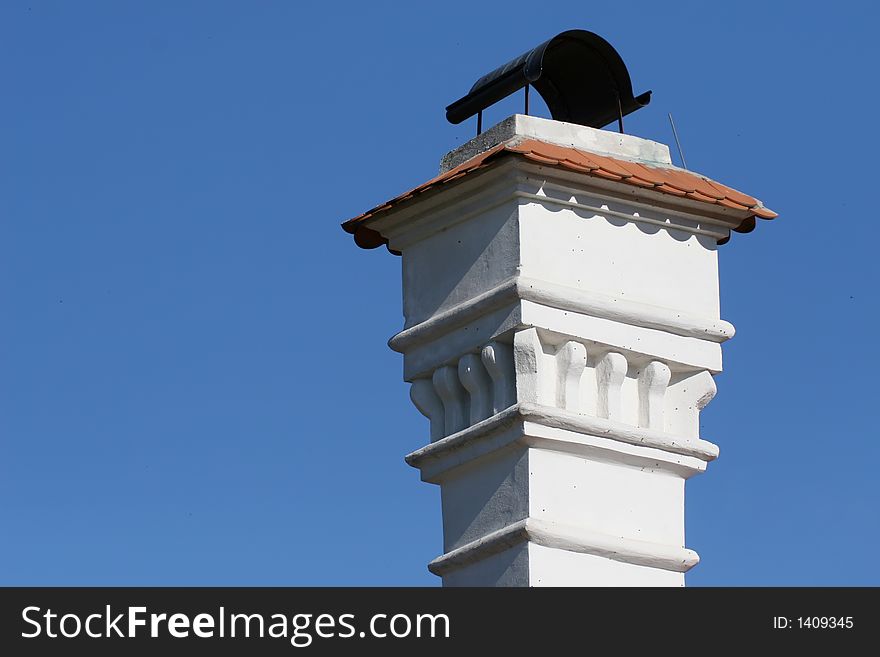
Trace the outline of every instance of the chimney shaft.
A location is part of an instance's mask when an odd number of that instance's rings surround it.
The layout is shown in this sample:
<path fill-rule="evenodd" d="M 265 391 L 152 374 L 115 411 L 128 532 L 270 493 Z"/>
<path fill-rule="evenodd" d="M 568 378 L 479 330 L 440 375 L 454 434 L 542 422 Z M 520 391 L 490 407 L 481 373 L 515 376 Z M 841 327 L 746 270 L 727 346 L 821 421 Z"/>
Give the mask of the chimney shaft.
<path fill-rule="evenodd" d="M 444 535 L 443 552 L 428 567 L 448 585 L 572 586 L 595 585 L 683 586 L 685 572 L 700 560 L 684 544 L 684 481 L 704 471 L 719 449 L 699 436 L 699 413 L 715 394 L 713 375 L 721 371 L 721 343 L 735 331 L 719 314 L 717 243 L 759 216 L 774 216 L 754 199 L 672 166 L 667 147 L 644 139 L 561 122 L 516 115 L 443 158 L 439 179 L 343 225 L 348 230 L 402 254 L 405 327 L 389 344 L 404 355 L 404 378 L 412 384 L 411 399 L 430 422 L 430 443 L 406 457 L 425 481 L 441 486 Z"/>

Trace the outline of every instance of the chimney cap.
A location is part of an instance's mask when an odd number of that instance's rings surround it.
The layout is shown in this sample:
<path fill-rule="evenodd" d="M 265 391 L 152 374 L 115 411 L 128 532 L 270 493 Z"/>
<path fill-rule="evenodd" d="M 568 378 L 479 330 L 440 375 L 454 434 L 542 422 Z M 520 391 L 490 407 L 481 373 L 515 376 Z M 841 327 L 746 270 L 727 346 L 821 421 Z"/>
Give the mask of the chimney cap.
<path fill-rule="evenodd" d="M 600 128 L 648 104 L 651 96 L 650 90 L 634 98 L 629 73 L 622 59 L 615 49 L 604 38 L 585 30 L 568 30 L 557 35 L 477 80 L 468 94 L 446 107 L 446 116 L 450 123 L 457 124 L 531 83 L 546 102 L 553 119 L 595 128 Z"/>
<path fill-rule="evenodd" d="M 680 169 L 669 164 L 645 164 L 613 156 L 547 142 L 540 138 L 518 135 L 479 154 L 417 187 L 343 223 L 342 229 L 353 235 L 357 245 L 366 250 L 388 245 L 388 239 L 374 228 L 373 220 L 424 194 L 459 182 L 466 176 L 475 175 L 505 158 L 516 157 L 544 168 L 552 168 L 599 180 L 601 185 L 606 186 L 610 183 L 656 195 L 653 200 L 658 204 L 683 202 L 689 205 L 688 212 L 713 218 L 727 225 L 734 231 L 744 233 L 751 232 L 756 226 L 756 218 L 771 220 L 778 215 L 755 198 L 694 172 Z M 719 239 L 719 244 L 725 243 L 729 238 Z M 401 254 L 389 247 L 389 251 L 396 255 Z M 698 206 L 710 214 L 699 212 Z"/>

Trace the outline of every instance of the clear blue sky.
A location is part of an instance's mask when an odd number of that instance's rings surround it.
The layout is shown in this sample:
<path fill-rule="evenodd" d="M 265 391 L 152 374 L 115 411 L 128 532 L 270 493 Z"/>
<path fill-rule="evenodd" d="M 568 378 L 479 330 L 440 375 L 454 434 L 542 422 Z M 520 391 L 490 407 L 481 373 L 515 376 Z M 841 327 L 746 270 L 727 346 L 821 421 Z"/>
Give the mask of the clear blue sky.
<path fill-rule="evenodd" d="M 653 103 L 627 119 L 627 132 L 671 143 L 666 113 L 673 112 L 690 167 L 760 198 L 781 216 L 721 248 L 722 315 L 739 329 L 726 348 L 718 395 L 703 415 L 703 436 L 721 446 L 721 458 L 687 485 L 687 541 L 704 559 L 688 576 L 689 585 L 879 584 L 878 372 L 877 120 L 878 13 L 871 3 L 676 3 L 531 2 L 358 3 L 228 2 L 5 2 L 0 9 L 0 499 L 0 584 L 436 585 L 425 564 L 441 552 L 439 492 L 403 462 L 403 455 L 427 442 L 427 423 L 410 404 L 400 358 L 385 343 L 402 326 L 399 261 L 383 250 L 359 251 L 338 223 L 435 175 L 439 156 L 472 136 L 473 122 L 451 127 L 442 110 L 483 73 L 565 28 L 586 28 L 605 36 L 627 61 L 637 92 L 654 89 Z M 519 98 L 487 112 L 487 126 L 518 109 Z"/>

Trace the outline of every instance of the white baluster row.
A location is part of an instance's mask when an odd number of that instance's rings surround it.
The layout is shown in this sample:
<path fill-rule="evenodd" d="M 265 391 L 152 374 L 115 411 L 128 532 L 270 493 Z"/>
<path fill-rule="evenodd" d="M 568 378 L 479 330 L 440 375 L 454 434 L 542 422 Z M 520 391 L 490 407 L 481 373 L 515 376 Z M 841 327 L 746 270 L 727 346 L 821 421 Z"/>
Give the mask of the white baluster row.
<path fill-rule="evenodd" d="M 431 440 L 435 441 L 462 430 L 494 415 L 519 401 L 551 406 L 570 412 L 590 415 L 660 431 L 673 431 L 697 436 L 699 412 L 714 395 L 714 383 L 709 372 L 681 372 L 674 374 L 667 363 L 640 355 L 630 356 L 592 343 L 588 346 L 576 340 L 558 341 L 551 345 L 543 343 L 538 329 L 530 328 L 515 332 L 512 346 L 501 342 L 491 342 L 478 353 L 469 353 L 460 357 L 457 363 L 441 366 L 428 378 L 417 379 L 412 383 L 411 397 L 417 409 L 431 421 Z"/>
<path fill-rule="evenodd" d="M 499 342 L 492 342 L 484 347 L 479 354 L 471 353 L 463 355 L 458 361 L 457 366 L 446 365 L 435 370 L 431 378 L 416 379 L 411 386 L 411 398 L 417 409 L 430 420 L 432 441 L 457 432 L 490 417 L 515 403 L 515 379 L 513 375 L 513 358 L 510 346 Z"/>

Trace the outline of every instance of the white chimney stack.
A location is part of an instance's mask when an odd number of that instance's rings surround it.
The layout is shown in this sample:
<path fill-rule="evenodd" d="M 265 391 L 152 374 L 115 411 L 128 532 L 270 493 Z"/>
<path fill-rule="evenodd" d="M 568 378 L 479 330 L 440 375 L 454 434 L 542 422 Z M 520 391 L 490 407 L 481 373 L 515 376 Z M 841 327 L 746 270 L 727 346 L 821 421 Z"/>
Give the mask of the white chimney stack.
<path fill-rule="evenodd" d="M 515 115 L 443 158 L 439 177 L 343 225 L 363 247 L 384 245 L 402 256 L 405 327 L 389 343 L 404 356 L 404 379 L 410 382 L 412 403 L 430 420 L 430 441 L 406 457 L 426 481 L 441 486 L 444 550 L 428 566 L 448 586 L 679 586 L 700 557 L 684 545 L 684 481 L 704 471 L 719 449 L 699 435 L 699 413 L 716 393 L 713 375 L 722 370 L 721 343 L 733 336 L 734 327 L 720 318 L 717 249 L 734 230 L 751 230 L 756 219 L 776 216 L 752 198 L 671 164 L 668 147 L 649 140 L 558 121 Z"/>

